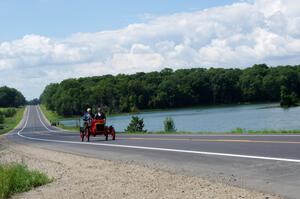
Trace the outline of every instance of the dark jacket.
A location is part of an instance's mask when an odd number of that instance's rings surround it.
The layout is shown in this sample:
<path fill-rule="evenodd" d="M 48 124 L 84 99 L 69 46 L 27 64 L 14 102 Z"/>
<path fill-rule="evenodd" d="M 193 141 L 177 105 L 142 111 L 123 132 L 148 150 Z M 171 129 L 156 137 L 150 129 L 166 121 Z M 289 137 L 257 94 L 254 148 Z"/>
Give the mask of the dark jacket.
<path fill-rule="evenodd" d="M 94 119 L 106 119 L 106 117 L 104 113 L 102 112 L 97 112 L 94 117 Z"/>

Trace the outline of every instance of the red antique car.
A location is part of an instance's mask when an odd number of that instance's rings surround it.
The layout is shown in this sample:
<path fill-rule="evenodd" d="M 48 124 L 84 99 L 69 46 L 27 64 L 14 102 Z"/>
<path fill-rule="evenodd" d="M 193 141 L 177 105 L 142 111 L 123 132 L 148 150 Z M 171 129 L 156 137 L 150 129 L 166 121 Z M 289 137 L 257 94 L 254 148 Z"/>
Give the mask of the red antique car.
<path fill-rule="evenodd" d="M 106 126 L 106 120 L 104 119 L 94 119 L 90 121 L 85 121 L 84 124 L 83 129 L 80 130 L 80 136 L 83 143 L 85 137 L 88 142 L 90 141 L 90 137 L 91 135 L 95 137 L 97 135 L 104 135 L 106 140 L 108 140 L 108 138 L 109 134 L 112 138 L 112 140 L 115 140 L 115 130 L 113 126 Z"/>

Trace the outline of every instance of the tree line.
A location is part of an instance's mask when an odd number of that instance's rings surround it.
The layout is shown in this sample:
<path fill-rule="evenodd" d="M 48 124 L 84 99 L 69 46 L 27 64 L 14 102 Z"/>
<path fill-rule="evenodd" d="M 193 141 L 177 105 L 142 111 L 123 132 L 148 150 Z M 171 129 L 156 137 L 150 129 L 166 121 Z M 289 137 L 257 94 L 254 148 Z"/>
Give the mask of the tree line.
<path fill-rule="evenodd" d="M 2 87 L 0 87 L 0 107 L 17 107 L 25 105 L 26 101 L 25 98 L 22 93 L 17 90 L 13 88 L 10 88 L 6 86 Z"/>
<path fill-rule="evenodd" d="M 300 65 L 294 66 L 287 66 L 269 67 L 263 63 L 246 69 L 200 68 L 174 70 L 166 68 L 158 72 L 151 72 L 147 73 L 141 72 L 130 75 L 120 74 L 115 76 L 109 75 L 90 77 L 75 79 L 67 79 L 59 83 L 52 83 L 47 86 L 40 97 L 41 103 L 45 104 L 48 109 L 55 111 L 60 114 L 67 116 L 80 114 L 87 106 L 102 106 L 109 112 L 133 112 L 146 109 L 157 109 L 187 107 L 205 105 L 228 104 L 238 103 L 275 102 L 281 101 L 283 105 L 288 105 L 295 104 L 298 100 L 300 92 Z"/>

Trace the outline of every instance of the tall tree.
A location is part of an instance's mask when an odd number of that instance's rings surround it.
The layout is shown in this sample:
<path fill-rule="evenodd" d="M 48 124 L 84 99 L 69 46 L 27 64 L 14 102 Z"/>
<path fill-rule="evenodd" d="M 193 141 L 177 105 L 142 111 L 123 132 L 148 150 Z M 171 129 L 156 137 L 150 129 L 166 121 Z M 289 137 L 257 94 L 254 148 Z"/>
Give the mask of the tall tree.
<path fill-rule="evenodd" d="M 10 88 L 6 86 L 2 87 L 0 87 L 0 107 L 18 107 L 24 105 L 25 105 L 26 100 L 22 93 L 17 90 L 13 88 Z"/>
<path fill-rule="evenodd" d="M 120 74 L 115 76 L 109 75 L 94 77 L 90 77 L 75 79 L 68 79 L 63 81 L 59 84 L 51 84 L 47 86 L 41 96 L 41 102 L 50 109 L 64 115 L 78 114 L 87 106 L 95 107 L 100 105 L 110 112 L 133 112 L 144 109 L 170 108 L 194 106 L 205 105 L 224 104 L 250 102 L 278 102 L 286 96 L 292 96 L 294 101 L 297 101 L 300 93 L 300 66 L 289 66 L 269 67 L 263 63 L 249 68 L 243 69 L 231 69 L 213 68 L 209 69 L 199 68 L 174 70 L 167 68 L 159 72 L 142 73 L 138 73 L 130 75 Z M 281 90 L 283 85 L 287 92 Z"/>

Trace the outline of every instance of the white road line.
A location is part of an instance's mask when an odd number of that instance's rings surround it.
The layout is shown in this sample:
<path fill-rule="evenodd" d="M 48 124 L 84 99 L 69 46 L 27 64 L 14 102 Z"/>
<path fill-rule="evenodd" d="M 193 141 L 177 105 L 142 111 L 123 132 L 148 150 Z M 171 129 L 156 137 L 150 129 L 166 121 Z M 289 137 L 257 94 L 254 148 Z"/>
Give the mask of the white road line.
<path fill-rule="evenodd" d="M 291 159 L 281 158 L 267 157 L 261 156 L 243 155 L 237 154 L 217 153 L 213 152 L 197 151 L 188 150 L 172 149 L 166 148 L 148 147 L 129 145 L 108 144 L 97 143 L 85 142 L 66 141 L 60 140 L 46 139 L 30 137 L 22 135 L 21 133 L 27 125 L 29 114 L 30 108 L 27 115 L 27 118 L 25 124 L 21 130 L 17 133 L 20 137 L 31 140 L 48 142 L 61 143 L 71 144 L 86 145 L 91 145 L 102 146 L 113 147 L 122 148 L 137 149 L 148 150 L 157 151 L 176 152 L 180 153 L 195 154 L 206 155 L 215 156 L 230 157 L 243 158 L 252 159 L 265 160 L 278 161 L 289 162 L 300 163 L 300 159 Z"/>
<path fill-rule="evenodd" d="M 53 130 L 49 129 L 41 119 L 40 114 L 38 110 L 38 108 L 36 108 L 37 113 L 38 117 L 39 120 L 46 129 L 50 132 L 60 132 L 57 130 Z"/>
<path fill-rule="evenodd" d="M 38 111 L 39 116 L 42 116 L 46 121 L 47 119 L 41 109 L 39 105 L 37 105 L 36 109 L 40 111 Z M 54 131 L 56 130 L 50 130 L 53 132 L 59 132 L 63 131 L 67 132 L 71 132 L 71 131 L 63 129 L 57 127 L 53 127 L 58 130 Z M 41 118 L 40 120 L 44 126 L 44 128 L 45 126 L 47 130 L 48 128 L 43 124 L 45 123 L 41 121 Z M 51 123 L 49 122 L 48 122 L 49 124 Z"/>
<path fill-rule="evenodd" d="M 25 116 L 25 122 L 23 126 L 17 133 L 19 136 L 20 134 L 26 127 L 28 122 L 29 116 L 30 108 L 27 108 L 26 110 L 27 112 Z"/>

